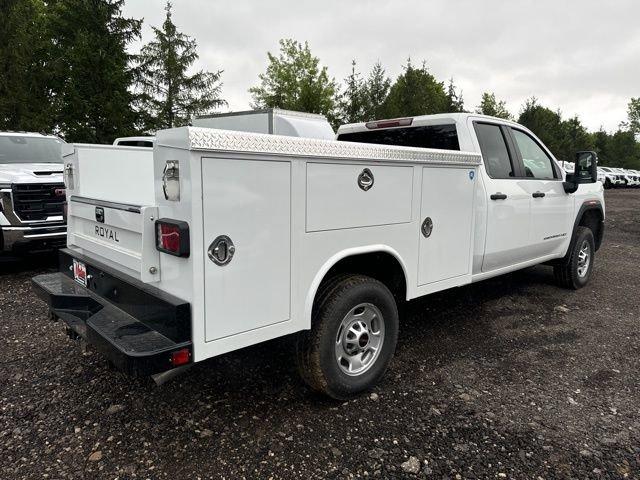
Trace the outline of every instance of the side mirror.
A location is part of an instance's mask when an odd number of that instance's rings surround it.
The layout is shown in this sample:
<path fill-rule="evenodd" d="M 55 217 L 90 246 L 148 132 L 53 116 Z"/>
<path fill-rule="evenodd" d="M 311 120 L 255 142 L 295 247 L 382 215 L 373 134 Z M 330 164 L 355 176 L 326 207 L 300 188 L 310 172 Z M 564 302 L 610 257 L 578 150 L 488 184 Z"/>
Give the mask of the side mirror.
<path fill-rule="evenodd" d="M 597 167 L 597 154 L 592 151 L 581 151 L 576 154 L 574 170 L 574 174 L 567 174 L 566 181 L 562 184 L 566 193 L 574 193 L 580 184 L 590 183 L 594 183 L 598 180 Z"/>
<path fill-rule="evenodd" d="M 592 151 L 581 151 L 576 154 L 574 176 L 574 180 L 578 183 L 595 183 L 597 180 L 597 154 Z"/>

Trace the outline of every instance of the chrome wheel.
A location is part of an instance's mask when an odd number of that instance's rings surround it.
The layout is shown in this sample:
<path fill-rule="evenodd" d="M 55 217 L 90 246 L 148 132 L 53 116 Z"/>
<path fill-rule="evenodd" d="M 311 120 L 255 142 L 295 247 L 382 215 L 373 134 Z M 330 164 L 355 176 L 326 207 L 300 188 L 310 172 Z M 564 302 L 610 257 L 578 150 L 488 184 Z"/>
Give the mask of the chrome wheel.
<path fill-rule="evenodd" d="M 591 250 L 589 242 L 585 240 L 581 245 L 580 250 L 578 254 L 577 271 L 579 277 L 584 278 L 589 270 L 591 255 Z"/>
<path fill-rule="evenodd" d="M 335 357 L 338 365 L 342 372 L 351 376 L 361 375 L 371 368 L 378 357 L 382 348 L 385 333 L 383 316 L 380 311 L 375 305 L 368 303 L 361 303 L 349 311 L 342 320 L 335 339 Z"/>

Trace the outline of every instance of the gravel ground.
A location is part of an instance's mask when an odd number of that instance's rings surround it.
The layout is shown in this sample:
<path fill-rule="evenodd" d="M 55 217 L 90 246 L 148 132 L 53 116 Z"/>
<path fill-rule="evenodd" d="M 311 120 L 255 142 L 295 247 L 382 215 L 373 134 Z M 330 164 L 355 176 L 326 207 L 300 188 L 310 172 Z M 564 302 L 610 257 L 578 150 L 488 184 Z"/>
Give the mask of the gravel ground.
<path fill-rule="evenodd" d="M 159 388 L 111 370 L 99 355 L 81 353 L 59 325 L 48 322 L 44 305 L 31 294 L 29 278 L 54 267 L 52 258 L 35 257 L 21 263 L 0 264 L 0 343 L 3 355 L 0 376 L 0 478 L 231 478 L 340 478 L 363 477 L 400 478 L 640 478 L 640 275 L 640 191 L 607 191 L 607 230 L 591 284 L 577 293 L 554 287 L 550 267 L 538 267 L 412 302 L 403 313 L 397 354 L 385 379 L 373 392 L 346 403 L 335 403 L 311 393 L 298 379 L 287 340 L 273 341 L 199 364 L 181 377 Z"/>

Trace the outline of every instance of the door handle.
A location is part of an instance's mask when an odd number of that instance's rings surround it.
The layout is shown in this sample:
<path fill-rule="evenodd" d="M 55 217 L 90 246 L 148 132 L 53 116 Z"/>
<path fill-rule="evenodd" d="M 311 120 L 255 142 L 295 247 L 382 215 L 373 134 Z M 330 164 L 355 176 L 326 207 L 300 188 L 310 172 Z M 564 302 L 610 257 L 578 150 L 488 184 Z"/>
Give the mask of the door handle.
<path fill-rule="evenodd" d="M 491 200 L 502 200 L 507 199 L 507 195 L 499 192 L 496 193 L 491 195 L 490 196 Z"/>
<path fill-rule="evenodd" d="M 534 192 L 532 195 L 533 198 L 541 198 L 545 197 L 545 193 L 541 192 L 537 191 L 539 192 Z"/>

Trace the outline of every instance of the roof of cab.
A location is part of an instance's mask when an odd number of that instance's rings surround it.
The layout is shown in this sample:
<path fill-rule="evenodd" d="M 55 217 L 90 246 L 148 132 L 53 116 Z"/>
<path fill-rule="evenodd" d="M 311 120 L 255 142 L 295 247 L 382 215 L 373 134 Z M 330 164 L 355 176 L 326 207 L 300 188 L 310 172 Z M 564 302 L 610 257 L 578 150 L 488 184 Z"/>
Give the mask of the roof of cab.
<path fill-rule="evenodd" d="M 483 119 L 489 121 L 495 121 L 506 124 L 519 125 L 515 122 L 496 117 L 473 113 L 443 113 L 441 114 L 422 115 L 412 117 L 410 116 L 398 118 L 397 120 L 411 118 L 412 120 L 411 127 L 439 124 L 447 124 L 464 123 L 468 118 L 472 117 L 475 119 Z M 359 122 L 357 123 L 345 124 L 340 126 L 337 131 L 337 135 L 348 133 L 371 130 L 365 125 L 372 122 Z M 380 120 L 373 120 L 378 122 L 395 120 L 397 119 L 378 119 Z M 403 127 L 385 127 L 388 128 L 407 128 L 407 126 Z M 384 127 L 379 129 L 386 129 Z"/>

